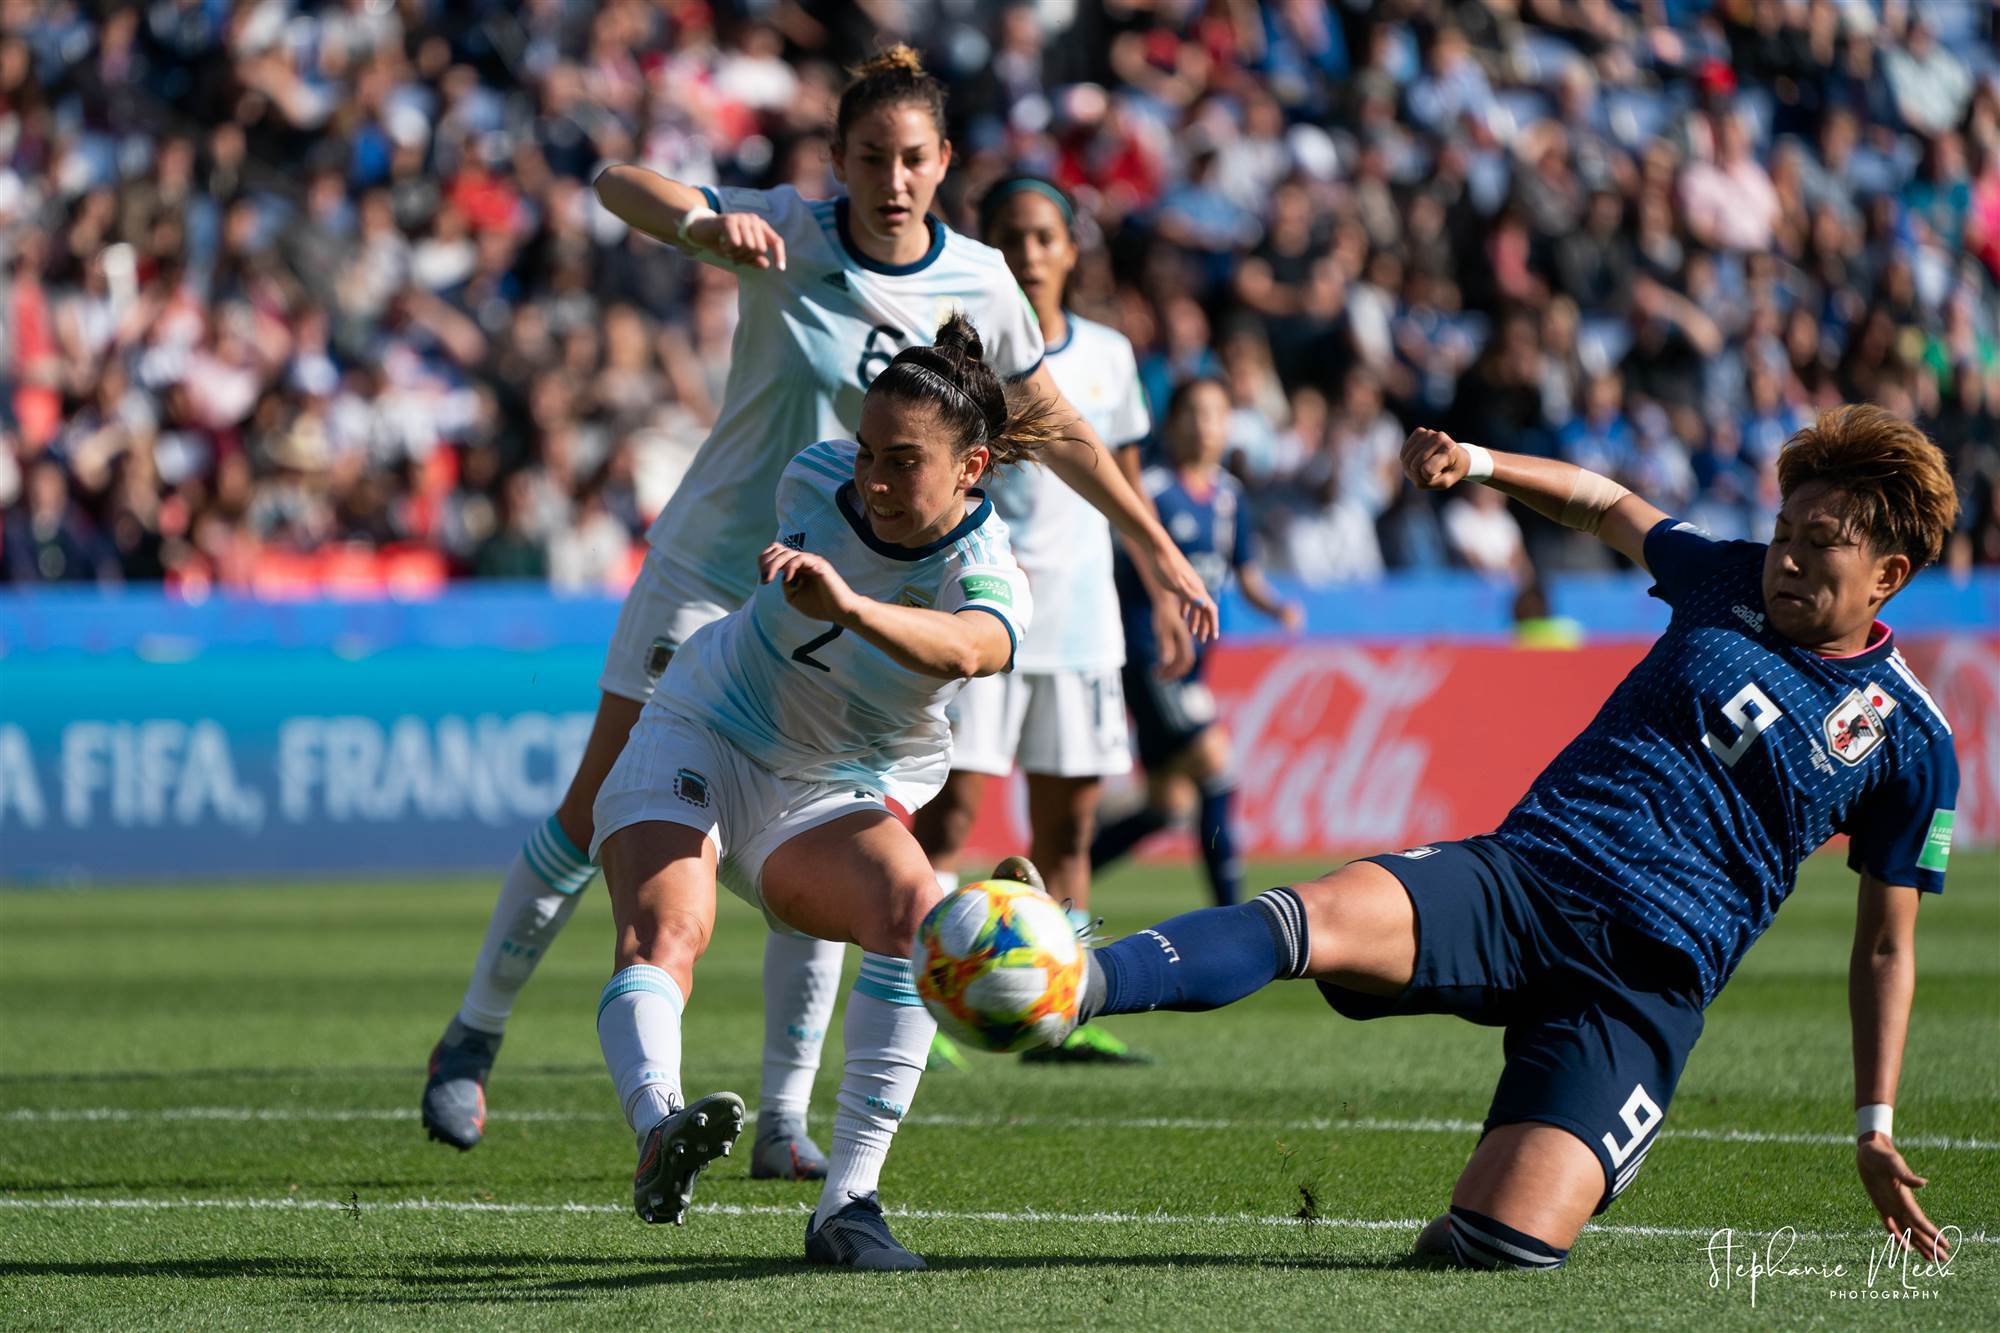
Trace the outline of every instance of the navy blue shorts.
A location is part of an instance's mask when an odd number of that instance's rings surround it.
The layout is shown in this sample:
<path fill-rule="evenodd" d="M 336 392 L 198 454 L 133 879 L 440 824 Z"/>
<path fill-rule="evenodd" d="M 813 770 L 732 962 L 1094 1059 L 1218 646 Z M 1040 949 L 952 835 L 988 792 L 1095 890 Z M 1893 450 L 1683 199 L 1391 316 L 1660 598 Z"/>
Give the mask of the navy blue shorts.
<path fill-rule="evenodd" d="M 1212 694 L 1199 679 L 1160 680 L 1150 664 L 1126 663 L 1121 676 L 1126 702 L 1133 716 L 1135 743 L 1141 765 L 1149 771 L 1165 766 L 1187 749 L 1216 719 L 1216 709 Z"/>
<path fill-rule="evenodd" d="M 1566 1129 L 1592 1148 L 1604 1170 L 1605 1190 L 1595 1211 L 1602 1213 L 1636 1175 L 1655 1138 L 1685 1063 L 1703 1028 L 1703 1004 L 1696 966 L 1684 953 L 1604 917 L 1594 906 L 1554 888 L 1491 838 L 1480 837 L 1365 858 L 1396 876 L 1409 894 L 1416 916 L 1418 945 L 1413 979 L 1402 995 L 1389 999 L 1320 982 L 1329 1004 L 1349 1018 L 1442 1013 L 1505 1029 L 1503 1070 L 1485 1121 L 1485 1131 L 1509 1123 L 1542 1122 Z"/>

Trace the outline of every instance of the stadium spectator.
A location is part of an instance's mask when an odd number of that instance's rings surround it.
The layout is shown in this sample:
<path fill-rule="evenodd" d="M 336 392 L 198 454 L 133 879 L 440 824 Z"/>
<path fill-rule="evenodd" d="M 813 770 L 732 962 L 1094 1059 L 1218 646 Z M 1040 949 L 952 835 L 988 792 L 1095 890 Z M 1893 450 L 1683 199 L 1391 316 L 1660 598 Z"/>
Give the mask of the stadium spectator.
<path fill-rule="evenodd" d="M 1082 202 L 1079 307 L 1133 339 L 1154 415 L 1190 376 L 1223 373 L 1271 562 L 1327 575 L 1370 563 L 1369 548 L 1292 558 L 1332 503 L 1367 514 L 1389 569 L 1485 549 L 1444 540 L 1439 498 L 1374 487 L 1344 418 L 1352 368 L 1366 367 L 1396 431 L 1423 423 L 1521 452 L 1626 451 L 1648 488 L 1738 532 L 1764 520 L 1771 453 L 1819 407 L 1864 397 L 1922 419 L 1952 451 L 1967 514 L 1953 560 L 1990 562 L 1991 424 L 2000 347 L 2000 64 L 1992 6 L 1450 3 L 982 7 L 931 25 L 922 6 L 537 4 L 323 3 L 86 6 L 62 0 L 0 17 L 0 492 L 9 580 L 80 577 L 298 590 L 421 551 L 435 571 L 617 581 L 630 566 L 609 544 L 644 529 L 714 416 L 733 351 L 731 280 L 630 235 L 586 188 L 604 162 L 636 159 L 689 182 L 829 188 L 825 132 L 840 71 L 897 26 L 950 82 L 958 168 L 942 206 L 956 224 L 981 183 L 1017 165 L 1049 171 Z M 1517 517 L 1539 561 L 1600 559 Z M 1306 387 L 1335 405 L 1324 440 L 1289 421 Z"/>

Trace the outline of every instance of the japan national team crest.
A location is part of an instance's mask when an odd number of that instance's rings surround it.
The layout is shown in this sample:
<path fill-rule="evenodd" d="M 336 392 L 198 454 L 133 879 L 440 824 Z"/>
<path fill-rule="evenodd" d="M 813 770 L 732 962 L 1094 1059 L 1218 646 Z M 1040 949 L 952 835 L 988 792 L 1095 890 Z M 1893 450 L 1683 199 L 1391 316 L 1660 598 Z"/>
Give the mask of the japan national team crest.
<path fill-rule="evenodd" d="M 1895 700 L 1873 682 L 1868 682 L 1861 689 L 1853 691 L 1825 718 L 1823 729 L 1828 747 L 1835 758 L 1850 766 L 1857 764 L 1881 742 L 1885 733 L 1885 718 L 1896 706 Z"/>

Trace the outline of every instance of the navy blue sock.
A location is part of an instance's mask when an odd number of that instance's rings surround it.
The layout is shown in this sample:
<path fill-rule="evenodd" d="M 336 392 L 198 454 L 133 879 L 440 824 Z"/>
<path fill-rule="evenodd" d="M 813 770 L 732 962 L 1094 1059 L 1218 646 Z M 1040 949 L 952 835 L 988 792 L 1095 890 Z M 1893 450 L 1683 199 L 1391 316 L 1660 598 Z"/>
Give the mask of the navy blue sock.
<path fill-rule="evenodd" d="M 1100 828 L 1094 838 L 1090 849 L 1091 869 L 1095 871 L 1123 857 L 1142 841 L 1167 827 L 1171 821 L 1170 815 L 1147 805 L 1121 819 Z"/>
<path fill-rule="evenodd" d="M 1234 783 L 1224 778 L 1221 785 L 1205 785 L 1201 787 L 1198 830 L 1200 849 L 1212 895 L 1219 906 L 1234 905 L 1240 897 L 1242 884 L 1242 866 L 1237 850 L 1233 827 Z"/>
<path fill-rule="evenodd" d="M 1450 1237 L 1454 1261 L 1466 1268 L 1547 1271 L 1563 1266 L 1569 1250 L 1554 1247 L 1543 1241 L 1471 1209 L 1453 1205 L 1450 1209 L 1452 1221 Z"/>
<path fill-rule="evenodd" d="M 1309 954 L 1304 910 L 1297 896 L 1289 888 L 1277 888 L 1237 906 L 1203 909 L 1176 917 L 1088 954 L 1092 975 L 1086 983 L 1082 1020 L 1110 1014 L 1155 1010 L 1200 1011 L 1222 1007 L 1250 995 L 1277 978 L 1303 976 Z"/>

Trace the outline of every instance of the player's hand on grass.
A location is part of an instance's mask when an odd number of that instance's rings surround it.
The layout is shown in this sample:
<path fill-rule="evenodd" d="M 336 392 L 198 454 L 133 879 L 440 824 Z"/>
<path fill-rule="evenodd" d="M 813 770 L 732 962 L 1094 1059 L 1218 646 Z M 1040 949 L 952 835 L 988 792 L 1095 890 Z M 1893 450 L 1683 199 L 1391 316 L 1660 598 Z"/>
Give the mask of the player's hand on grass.
<path fill-rule="evenodd" d="M 1210 642 L 1216 637 L 1219 623 L 1218 610 L 1205 585 L 1179 548 L 1164 538 L 1151 552 L 1154 576 L 1158 584 L 1177 604 L 1177 609 L 1193 639 L 1198 642 Z"/>
<path fill-rule="evenodd" d="M 1887 1136 L 1872 1131 L 1857 1142 L 1856 1164 L 1863 1184 L 1888 1232 L 1927 1258 L 1936 1259 L 1950 1254 L 1951 1245 L 1938 1226 L 1932 1223 L 1915 1200 L 1914 1191 L 1923 1187 L 1928 1180 L 1915 1174 Z"/>
<path fill-rule="evenodd" d="M 1419 489 L 1445 489 L 1465 478 L 1470 461 L 1464 449 L 1445 432 L 1420 427 L 1409 435 L 1401 449 L 1401 461 L 1404 472 Z"/>
<path fill-rule="evenodd" d="M 782 590 L 787 602 L 792 608 L 813 619 L 850 626 L 860 599 L 825 558 L 773 542 L 759 556 L 760 583 L 782 581 Z"/>
<path fill-rule="evenodd" d="M 1151 613 L 1157 651 L 1156 677 L 1162 681 L 1179 679 L 1192 670 L 1195 660 L 1193 637 L 1176 604 L 1161 600 L 1153 603 Z"/>
<path fill-rule="evenodd" d="M 762 218 L 750 213 L 730 212 L 702 218 L 687 228 L 687 238 L 706 251 L 732 262 L 766 269 L 775 268 L 781 271 L 786 268 L 786 251 L 782 237 Z"/>

